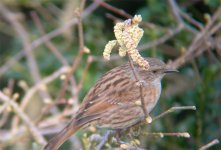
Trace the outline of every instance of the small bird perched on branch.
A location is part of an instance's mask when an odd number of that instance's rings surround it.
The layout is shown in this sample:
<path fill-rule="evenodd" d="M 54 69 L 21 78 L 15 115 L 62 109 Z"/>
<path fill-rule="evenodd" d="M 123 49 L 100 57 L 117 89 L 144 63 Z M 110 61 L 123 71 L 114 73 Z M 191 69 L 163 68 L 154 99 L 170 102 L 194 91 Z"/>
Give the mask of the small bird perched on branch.
<path fill-rule="evenodd" d="M 72 135 L 82 127 L 91 123 L 96 123 L 99 127 L 111 129 L 115 130 L 117 129 L 119 130 L 131 127 L 132 126 L 145 119 L 146 115 L 149 114 L 156 104 L 160 96 L 161 92 L 161 79 L 168 73 L 177 72 L 177 70 L 170 68 L 164 63 L 158 59 L 154 58 L 146 58 L 146 60 L 149 64 L 149 69 L 147 70 L 140 67 L 134 63 L 134 69 L 139 78 L 140 81 L 142 81 L 144 106 L 147 114 L 145 114 L 142 108 L 141 97 L 139 87 L 140 85 L 136 79 L 133 73 L 129 63 L 115 68 L 103 75 L 100 80 L 98 80 L 94 87 L 93 86 L 85 97 L 78 111 L 69 124 L 61 131 L 51 139 L 45 147 L 44 150 L 56 150 Z"/>

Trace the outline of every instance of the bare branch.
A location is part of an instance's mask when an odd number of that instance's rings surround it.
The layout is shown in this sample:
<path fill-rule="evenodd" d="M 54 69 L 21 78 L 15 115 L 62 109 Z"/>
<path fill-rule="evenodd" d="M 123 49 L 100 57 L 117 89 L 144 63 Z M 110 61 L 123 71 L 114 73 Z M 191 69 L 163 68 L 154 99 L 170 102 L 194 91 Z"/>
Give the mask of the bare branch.
<path fill-rule="evenodd" d="M 12 25 L 17 33 L 21 39 L 23 44 L 24 49 L 28 63 L 30 73 L 35 83 L 38 83 L 41 79 L 37 64 L 36 60 L 35 60 L 34 56 L 31 52 L 30 50 L 31 50 L 30 42 L 28 33 L 19 21 L 15 18 L 14 14 L 7 9 L 7 8 L 2 5 L 0 5 L 0 11 L 5 17 Z M 50 99 L 50 97 L 47 91 L 45 89 L 44 91 L 40 91 L 39 93 L 43 100 L 44 99 Z"/>
<path fill-rule="evenodd" d="M 172 107 L 169 109 L 165 111 L 159 115 L 153 118 L 153 122 L 154 121 L 158 119 L 161 118 L 170 113 L 178 110 L 196 110 L 196 107 L 194 106 L 178 106 L 176 107 Z"/>
<path fill-rule="evenodd" d="M 70 72 L 67 73 L 67 76 L 63 84 L 60 92 L 59 93 L 57 101 L 58 100 L 59 100 L 63 98 L 67 87 L 68 86 L 68 82 L 74 71 L 75 71 L 81 60 L 84 52 L 84 41 L 83 32 L 82 19 L 82 15 L 85 3 L 85 0 L 82 0 L 80 6 L 80 7 L 77 13 L 78 21 L 78 26 L 79 42 L 79 49 L 78 53 L 76 57 L 73 61 L 72 66 Z"/>
<path fill-rule="evenodd" d="M 101 0 L 92 0 L 101 6 L 113 12 L 122 16 L 126 18 L 132 18 L 132 16 L 127 13 L 123 10 L 121 9 L 117 9 L 117 8 L 110 5 L 106 3 Z"/>
<path fill-rule="evenodd" d="M 85 67 L 83 71 L 83 74 L 77 86 L 78 94 L 79 92 L 82 88 L 83 84 L 87 74 L 89 67 L 93 60 L 92 56 L 90 56 L 87 58 L 87 62 Z"/>
<path fill-rule="evenodd" d="M 143 84 L 136 72 L 134 67 L 133 62 L 129 55 L 128 54 L 128 58 L 130 66 L 134 76 L 139 87 L 141 101 L 141 105 L 145 116 L 145 118 L 147 114 L 148 116 L 147 111 L 145 105 L 144 99 L 143 88 Z"/>
<path fill-rule="evenodd" d="M 177 4 L 175 0 L 168 0 L 169 2 L 169 4 L 172 10 L 172 13 L 174 16 L 179 27 L 180 26 L 184 26 L 185 28 L 186 29 L 192 33 L 196 34 L 197 32 L 195 29 L 185 23 L 182 18 L 180 12 L 181 12 L 180 9 Z"/>
<path fill-rule="evenodd" d="M 39 144 L 44 145 L 46 144 L 46 140 L 44 138 L 40 133 L 38 130 L 29 118 L 19 107 L 14 101 L 10 100 L 11 99 L 0 91 L 0 99 L 5 103 L 9 103 L 13 108 L 15 112 L 27 126 L 33 136 L 33 137 Z"/>
<path fill-rule="evenodd" d="M 30 99 L 36 91 L 42 88 L 42 86 L 47 84 L 53 81 L 61 75 L 67 73 L 70 69 L 71 68 L 65 66 L 61 68 L 56 71 L 47 77 L 46 77 L 43 79 L 38 83 L 30 89 L 29 90 L 25 96 L 24 97 L 21 104 L 21 109 L 24 109 L 27 105 Z"/>
<path fill-rule="evenodd" d="M 168 133 L 157 132 L 157 133 L 152 132 L 150 133 L 143 132 L 142 135 L 156 136 L 162 138 L 166 136 L 172 136 L 179 137 L 190 138 L 190 134 L 187 132 L 182 132 Z"/>
<path fill-rule="evenodd" d="M 219 143 L 219 140 L 217 139 L 215 139 L 213 140 L 207 144 L 201 147 L 199 150 L 205 150 Z"/>
<path fill-rule="evenodd" d="M 30 51 L 34 50 L 34 49 L 43 44 L 47 41 L 51 39 L 56 37 L 66 31 L 66 28 L 69 28 L 78 23 L 78 20 L 75 18 L 74 18 L 68 22 L 62 26 L 63 27 L 58 28 L 51 32 L 46 34 L 38 39 L 34 41 L 30 44 Z M 22 49 L 21 51 L 10 59 L 3 65 L 1 66 L 0 71 L 0 76 L 5 73 L 8 69 L 17 63 L 20 59 L 24 57 L 25 54 Z M 86 8 L 82 14 L 82 18 L 84 18 L 91 14 L 98 6 L 96 3 L 92 3 L 91 5 Z"/>
<path fill-rule="evenodd" d="M 69 65 L 68 64 L 68 63 L 65 58 L 64 58 L 56 47 L 50 40 L 50 39 L 47 41 L 45 41 L 45 44 L 48 48 L 61 63 L 62 64 L 65 66 Z M 43 37 L 45 34 L 45 32 L 39 17 L 37 14 L 38 13 L 32 12 L 31 15 L 33 19 L 33 20 L 36 25 L 38 29 L 42 35 Z"/>
<path fill-rule="evenodd" d="M 102 150 L 102 148 L 106 143 L 108 140 L 111 133 L 111 131 L 107 131 L 106 133 L 96 148 L 96 150 Z"/>
<path fill-rule="evenodd" d="M 180 9 L 179 8 L 179 12 L 181 15 L 182 16 L 188 21 L 192 24 L 194 25 L 201 30 L 203 30 L 203 25 L 199 22 L 192 18 L 191 16 L 184 12 Z"/>
<path fill-rule="evenodd" d="M 182 26 L 178 26 L 177 28 L 173 29 L 169 29 L 167 33 L 161 37 L 156 40 L 150 42 L 146 44 L 144 44 L 138 47 L 139 50 L 143 50 L 148 49 L 154 47 L 155 47 L 164 43 L 169 40 L 169 39 L 173 37 L 184 29 L 184 27 Z"/>

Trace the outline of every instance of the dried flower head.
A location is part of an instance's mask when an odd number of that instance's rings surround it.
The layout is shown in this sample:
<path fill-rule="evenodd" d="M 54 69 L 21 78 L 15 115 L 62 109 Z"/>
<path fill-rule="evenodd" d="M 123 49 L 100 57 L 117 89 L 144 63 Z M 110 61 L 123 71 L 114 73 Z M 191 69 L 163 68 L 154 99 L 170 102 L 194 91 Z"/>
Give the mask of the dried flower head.
<path fill-rule="evenodd" d="M 149 125 L 149 123 L 152 123 L 152 118 L 149 116 L 146 117 L 146 121 Z"/>
<path fill-rule="evenodd" d="M 130 57 L 131 57 L 133 61 L 137 63 L 142 68 L 147 70 L 149 68 L 149 64 L 139 53 L 137 49 L 137 47 L 143 35 L 143 29 L 142 29 L 138 26 L 142 19 L 141 15 L 135 15 L 133 19 L 129 19 L 123 22 L 117 23 L 114 27 L 114 32 L 116 39 L 116 40 L 109 41 L 107 45 L 105 47 L 103 54 L 104 58 L 108 60 L 110 59 L 110 54 L 114 46 L 117 44 L 120 46 L 119 49 L 119 55 L 122 57 L 126 55 L 127 52 Z"/>
<path fill-rule="evenodd" d="M 85 46 L 83 50 L 85 52 L 83 53 L 89 54 L 91 52 L 89 48 Z"/>
<path fill-rule="evenodd" d="M 113 48 L 117 43 L 117 41 L 115 40 L 111 40 L 113 41 L 109 41 L 108 44 L 106 44 L 103 54 L 103 57 L 108 60 L 110 59 L 110 54 Z"/>
<path fill-rule="evenodd" d="M 180 133 L 180 137 L 190 138 L 190 134 L 186 132 L 182 133 Z"/>
<path fill-rule="evenodd" d="M 126 144 L 121 144 L 120 147 L 122 149 L 128 149 L 130 147 Z"/>
<path fill-rule="evenodd" d="M 135 139 L 131 141 L 131 144 L 136 146 L 139 145 L 140 145 L 140 141 L 137 139 Z"/>
<path fill-rule="evenodd" d="M 135 101 L 135 103 L 137 106 L 141 106 L 142 104 L 140 100 L 136 100 L 138 101 Z"/>
<path fill-rule="evenodd" d="M 15 100 L 16 100 L 20 97 L 19 93 L 15 93 L 12 95 L 12 99 Z"/>

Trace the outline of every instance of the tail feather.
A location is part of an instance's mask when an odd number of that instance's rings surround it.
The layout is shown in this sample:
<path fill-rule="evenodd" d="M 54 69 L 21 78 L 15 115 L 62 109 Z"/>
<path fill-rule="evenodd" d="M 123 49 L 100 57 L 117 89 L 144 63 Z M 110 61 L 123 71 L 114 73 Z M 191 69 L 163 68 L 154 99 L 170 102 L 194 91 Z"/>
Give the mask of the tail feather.
<path fill-rule="evenodd" d="M 80 130 L 78 129 L 82 127 L 80 126 L 75 124 L 74 125 L 72 121 L 71 123 L 70 123 L 61 131 L 52 138 L 44 148 L 44 150 L 57 150 L 66 140 L 78 130 Z"/>

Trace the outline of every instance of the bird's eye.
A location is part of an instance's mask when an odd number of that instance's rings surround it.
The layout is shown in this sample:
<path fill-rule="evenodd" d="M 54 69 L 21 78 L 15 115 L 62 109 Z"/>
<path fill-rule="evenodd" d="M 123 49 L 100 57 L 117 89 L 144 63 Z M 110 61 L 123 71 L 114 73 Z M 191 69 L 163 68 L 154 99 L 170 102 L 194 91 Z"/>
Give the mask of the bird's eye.
<path fill-rule="evenodd" d="M 154 74 L 158 71 L 156 70 L 155 70 L 151 72 L 155 73 Z"/>

